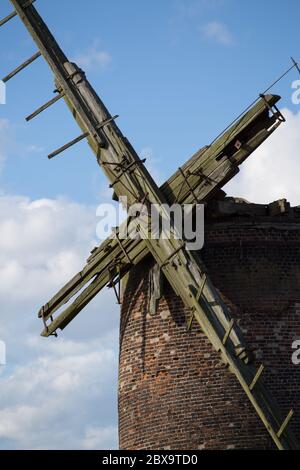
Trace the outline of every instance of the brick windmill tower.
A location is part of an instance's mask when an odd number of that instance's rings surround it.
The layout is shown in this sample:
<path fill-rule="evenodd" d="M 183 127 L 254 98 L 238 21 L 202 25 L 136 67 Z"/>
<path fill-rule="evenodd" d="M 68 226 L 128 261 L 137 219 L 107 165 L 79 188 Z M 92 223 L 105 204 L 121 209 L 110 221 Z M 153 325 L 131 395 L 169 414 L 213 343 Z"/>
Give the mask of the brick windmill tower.
<path fill-rule="evenodd" d="M 299 413 L 290 424 L 293 413 L 288 406 L 296 405 L 299 399 L 300 372 L 292 367 L 290 356 L 291 335 L 300 325 L 300 315 L 298 309 L 300 220 L 298 208 L 291 208 L 285 200 L 266 205 L 251 204 L 239 199 L 227 198 L 221 188 L 239 172 L 239 165 L 278 128 L 284 119 L 276 105 L 281 97 L 264 94 L 230 127 L 210 145 L 201 149 L 159 188 L 130 144 L 117 127 L 115 121 L 87 80 L 83 71 L 67 59 L 33 5 L 33 1 L 11 0 L 14 10 L 0 25 L 18 15 L 38 47 L 38 52 L 6 77 L 5 82 L 41 55 L 54 73 L 57 95 L 27 118 L 32 119 L 62 97 L 82 130 L 82 134 L 51 154 L 50 159 L 86 137 L 101 168 L 108 178 L 116 199 L 126 197 L 130 207 L 159 207 L 159 215 L 172 229 L 168 238 L 151 238 L 145 225 L 140 222 L 140 213 L 131 214 L 126 224 L 130 234 L 125 238 L 121 236 L 124 226 L 117 229 L 112 236 L 93 251 L 85 267 L 38 312 L 44 323 L 43 337 L 56 334 L 57 329 L 64 329 L 105 285 L 113 288 L 121 305 L 119 407 L 120 447 L 124 449 L 193 449 L 260 448 L 297 449 L 300 423 Z M 205 247 L 199 252 L 189 250 L 186 238 L 178 236 L 168 206 L 175 204 L 206 204 Z"/>

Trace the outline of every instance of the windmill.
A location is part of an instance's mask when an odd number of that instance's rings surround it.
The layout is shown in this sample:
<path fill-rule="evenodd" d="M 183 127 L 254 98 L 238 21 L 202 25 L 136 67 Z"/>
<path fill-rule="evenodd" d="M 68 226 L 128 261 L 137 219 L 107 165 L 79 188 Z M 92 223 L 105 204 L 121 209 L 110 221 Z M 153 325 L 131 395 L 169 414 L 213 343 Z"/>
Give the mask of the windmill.
<path fill-rule="evenodd" d="M 170 212 L 165 208 L 175 203 L 196 205 L 207 201 L 214 197 L 222 197 L 222 187 L 238 173 L 240 164 L 275 131 L 284 119 L 276 105 L 281 97 L 264 93 L 228 128 L 210 145 L 201 149 L 190 159 L 168 180 L 159 188 L 134 149 L 116 125 L 117 116 L 112 116 L 86 78 L 85 73 L 75 64 L 69 61 L 33 5 L 34 0 L 10 0 L 15 11 L 0 22 L 0 27 L 16 16 L 20 18 L 38 47 L 38 52 L 4 78 L 5 83 L 40 56 L 44 58 L 54 74 L 56 96 L 27 117 L 28 122 L 59 100 L 63 98 L 82 131 L 80 135 L 50 154 L 49 159 L 54 157 L 83 139 L 87 139 L 99 165 L 109 180 L 115 199 L 126 197 L 129 205 L 140 204 L 149 207 L 153 205 L 159 206 L 161 218 L 172 226 Z M 237 380 L 278 449 L 295 449 L 299 446 L 288 425 L 293 415 L 293 410 L 283 419 L 274 400 L 262 382 L 263 364 L 257 371 L 251 363 L 251 356 L 239 327 L 231 317 L 230 311 L 214 287 L 199 254 L 188 250 L 186 240 L 176 238 L 175 227 L 171 232 L 170 238 L 151 239 L 146 226 L 138 223 L 138 218 L 131 217 L 132 228 L 139 233 L 139 237 L 122 239 L 119 235 L 122 227 L 116 230 L 113 236 L 94 249 L 83 270 L 72 279 L 40 310 L 39 316 L 44 322 L 43 336 L 56 335 L 57 329 L 64 329 L 89 302 L 106 286 L 113 288 L 120 303 L 119 280 L 149 253 L 154 258 L 159 276 L 163 275 L 191 313 L 187 320 L 187 329 L 192 328 L 193 322 L 197 322 L 223 362 Z M 56 316 L 57 312 L 72 299 L 72 303 Z"/>

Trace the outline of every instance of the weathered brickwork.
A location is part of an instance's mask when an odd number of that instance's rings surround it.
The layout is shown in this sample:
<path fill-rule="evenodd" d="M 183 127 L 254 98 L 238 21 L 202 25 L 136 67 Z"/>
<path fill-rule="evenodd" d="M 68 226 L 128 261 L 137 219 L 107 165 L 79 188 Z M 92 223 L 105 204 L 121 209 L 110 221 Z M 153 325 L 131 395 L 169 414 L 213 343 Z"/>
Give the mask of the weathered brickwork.
<path fill-rule="evenodd" d="M 150 256 L 132 272 L 126 287 L 121 316 L 119 388 L 119 415 L 120 447 L 124 449 L 245 449 L 249 448 L 266 449 L 274 446 L 235 378 L 223 365 L 198 326 L 194 324 L 191 332 L 186 332 L 185 317 L 187 312 L 166 281 L 156 315 L 150 317 L 148 307 L 148 274 L 152 261 Z M 292 342 L 300 333 L 300 219 L 291 220 L 286 216 L 256 218 L 234 216 L 207 221 L 205 246 L 201 253 L 215 286 L 219 289 L 243 329 L 249 347 L 255 350 L 257 366 L 263 363 L 266 367 L 264 380 L 280 404 L 283 414 L 287 414 L 291 406 L 298 412 L 291 423 L 300 440 L 300 367 L 292 364 Z"/>

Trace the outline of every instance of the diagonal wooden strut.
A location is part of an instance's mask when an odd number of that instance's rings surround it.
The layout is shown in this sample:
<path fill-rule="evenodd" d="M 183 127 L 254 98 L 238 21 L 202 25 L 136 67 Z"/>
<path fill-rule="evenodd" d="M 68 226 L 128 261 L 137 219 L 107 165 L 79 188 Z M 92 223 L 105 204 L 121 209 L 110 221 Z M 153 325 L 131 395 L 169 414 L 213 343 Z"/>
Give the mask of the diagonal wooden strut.
<path fill-rule="evenodd" d="M 116 170 L 117 166 L 101 166 L 111 182 L 119 178 L 114 187 L 117 197 L 126 196 L 130 205 L 134 202 L 136 194 L 140 200 L 147 194 L 148 203 L 161 205 L 163 218 L 170 223 L 170 216 L 164 206 L 167 202 L 163 193 L 157 186 L 128 141 L 122 134 L 114 122 L 102 129 L 97 129 L 97 124 L 111 117 L 101 100 L 87 81 L 83 72 L 67 60 L 33 5 L 24 9 L 25 0 L 11 0 L 12 4 L 50 66 L 65 95 L 64 97 L 69 107 L 76 110 L 78 122 L 85 132 L 89 132 L 89 142 L 97 157 L 99 164 L 104 161 L 119 164 L 125 156 L 133 164 L 131 172 L 125 172 L 120 178 Z M 202 296 L 198 298 L 199 281 L 205 272 L 199 256 L 188 251 L 176 237 L 176 233 L 172 233 L 170 239 L 156 240 L 149 239 L 143 225 L 140 230 L 145 237 L 145 245 L 160 266 L 175 252 L 172 263 L 168 263 L 161 268 L 172 287 L 194 314 L 196 320 L 214 347 L 220 354 L 222 359 L 235 375 L 250 401 L 279 449 L 291 449 L 299 446 L 286 425 L 282 431 L 282 420 L 276 405 L 259 380 L 252 391 L 248 388 L 257 373 L 254 369 L 235 355 L 235 345 L 232 339 L 234 332 L 238 337 L 238 330 L 234 327 L 225 345 L 223 339 L 231 320 L 228 308 L 223 304 L 208 277 Z M 233 155 L 220 154 L 218 158 L 231 159 Z M 283 433 L 278 436 L 278 429 Z"/>
<path fill-rule="evenodd" d="M 37 53 L 36 53 L 20 65 L 17 67 L 2 79 L 2 82 L 5 83 L 12 79 L 12 78 L 27 67 L 32 63 L 38 58 L 42 55 L 41 54 L 39 50 Z"/>
<path fill-rule="evenodd" d="M 194 203 L 194 194 L 198 194 L 198 198 L 204 202 L 212 198 L 221 187 L 238 172 L 238 165 L 248 157 L 274 130 L 267 131 L 274 124 L 274 118 L 270 119 L 264 102 L 260 101 L 224 135 L 220 137 L 213 145 L 204 147 L 197 152 L 170 178 L 160 188 L 169 204 L 177 203 L 181 204 Z M 93 256 L 89 259 L 86 267 L 80 276 L 80 289 L 90 281 L 89 273 L 98 269 L 98 273 L 103 272 L 106 266 L 106 262 L 109 258 L 108 253 L 106 259 L 101 255 L 102 249 L 106 254 L 110 249 L 111 239 L 108 243 L 104 242 L 98 248 L 93 251 Z M 62 305 L 70 300 L 78 291 L 78 277 L 75 276 L 72 289 L 69 283 L 52 299 L 44 306 L 44 313 L 47 319 L 57 311 Z M 63 328 L 74 318 L 73 312 L 80 313 L 78 302 L 76 302 L 74 312 L 68 307 L 67 311 L 63 311 L 43 334 L 46 335 L 58 328 Z M 143 244 L 145 248 L 142 252 L 144 256 L 148 253 L 143 240 L 134 240 L 129 243 L 126 242 L 126 249 L 135 264 L 141 260 L 140 254 L 141 250 L 139 245 Z M 241 139 L 245 134 L 247 138 L 246 145 L 238 150 L 233 146 L 237 139 Z M 194 192 L 189 191 L 182 173 L 190 175 L 190 185 Z M 123 265 L 126 261 L 120 251 L 116 251 L 114 246 L 115 257 L 122 260 Z M 99 289 L 103 288 L 102 278 L 100 275 L 97 281 Z M 218 158 L 223 154 L 230 154 L 230 159 L 226 157 Z M 276 97 L 268 98 L 270 103 L 275 102 Z M 114 163 L 114 167 L 122 165 Z M 94 290 L 95 295 L 99 292 Z M 74 115 L 75 110 L 71 109 Z M 124 229 L 120 229 L 121 234 Z M 127 220 L 126 225 L 130 224 Z"/>
<path fill-rule="evenodd" d="M 27 122 L 31 120 L 37 116 L 61 99 L 62 99 L 63 95 L 64 94 L 59 93 L 56 97 L 53 98 L 30 114 L 30 115 L 26 117 L 26 120 Z"/>
<path fill-rule="evenodd" d="M 18 12 L 14 11 L 4 18 L 0 20 L 0 27 L 4 25 L 12 19 L 16 17 Z M 37 0 L 28 0 L 24 5 L 23 3 L 23 8 L 25 8 L 35 2 Z"/>

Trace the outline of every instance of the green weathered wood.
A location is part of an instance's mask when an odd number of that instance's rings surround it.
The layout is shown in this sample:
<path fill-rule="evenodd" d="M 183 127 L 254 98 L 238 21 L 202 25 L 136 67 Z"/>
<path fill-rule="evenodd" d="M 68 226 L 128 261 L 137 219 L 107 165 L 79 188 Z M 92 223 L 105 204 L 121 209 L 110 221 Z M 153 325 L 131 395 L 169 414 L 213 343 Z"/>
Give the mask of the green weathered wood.
<path fill-rule="evenodd" d="M 225 334 L 222 342 L 224 346 L 225 345 L 226 345 L 228 339 L 234 326 L 234 322 L 235 323 L 233 319 L 232 319 L 229 324 Z"/>
<path fill-rule="evenodd" d="M 223 163 L 228 160 L 233 163 L 233 166 L 238 166 L 251 154 L 253 150 L 247 148 L 247 145 L 257 138 L 259 133 L 263 131 L 266 135 L 261 134 L 261 140 L 259 146 L 275 129 L 268 131 L 276 122 L 276 116 L 269 117 L 269 111 L 266 107 L 265 101 L 261 99 L 246 113 L 210 146 L 206 150 L 202 158 L 202 171 L 206 177 L 212 177 L 214 170 L 218 167 L 219 157 Z M 181 179 L 176 173 L 172 180 L 173 185 L 172 190 L 175 197 L 180 188 Z M 266 95 L 266 102 L 272 107 L 279 101 L 280 97 L 275 95 Z M 237 139 L 242 139 L 246 145 L 239 150 L 234 149 L 234 144 Z M 198 180 L 198 192 L 200 192 L 205 184 L 205 179 L 201 186 Z M 190 173 L 197 173 L 197 169 L 191 166 Z M 193 185 L 193 174 L 189 183 Z M 186 192 L 190 193 L 187 187 Z M 194 178 L 198 178 L 195 174 Z"/>
<path fill-rule="evenodd" d="M 197 281 L 193 274 L 197 270 L 199 279 L 204 271 L 200 269 L 201 261 L 194 262 L 193 256 L 180 247 L 178 240 L 168 240 L 153 246 L 150 240 L 144 240 L 156 260 L 161 266 L 164 273 L 174 290 L 191 309 L 194 313 L 195 318 L 217 351 L 219 351 L 224 362 L 228 364 L 231 371 L 235 374 L 241 385 L 279 449 L 295 445 L 292 437 L 289 438 L 289 443 L 279 440 L 275 431 L 280 421 L 277 414 L 265 404 L 269 402 L 262 390 L 258 385 L 253 393 L 250 393 L 248 384 L 250 380 L 254 378 L 256 371 L 252 366 L 248 366 L 234 353 L 237 342 L 232 339 L 240 338 L 236 328 L 232 328 L 232 333 L 225 346 L 221 341 L 229 326 L 230 318 L 225 306 L 214 289 L 209 278 L 207 282 L 205 292 L 199 301 L 192 295 L 197 289 Z M 136 195 L 143 196 L 146 192 L 152 196 L 151 202 L 162 203 L 166 200 L 156 193 L 156 188 L 152 189 L 153 180 L 146 174 L 135 174 L 142 170 L 140 165 L 133 173 L 135 177 L 126 182 Z M 118 149 L 121 154 L 126 153 L 127 141 L 123 141 L 119 136 L 115 136 L 111 128 L 107 137 L 114 149 Z M 178 250 L 177 256 L 172 259 L 173 263 L 165 265 L 164 261 Z M 86 99 L 93 99 L 93 93 L 89 91 L 89 86 L 85 84 L 88 89 L 79 91 L 84 95 L 83 91 L 87 91 Z M 131 191 L 126 191 L 126 186 L 120 190 L 132 201 Z M 140 181 L 144 181 L 145 187 L 140 195 Z M 81 89 L 84 82 L 82 75 L 78 80 Z M 263 128 L 264 139 L 268 133 Z M 96 145 L 90 141 L 92 149 Z M 177 269 L 173 264 L 177 259 Z M 118 196 L 118 187 L 114 186 Z M 194 272 L 191 274 L 190 268 L 193 267 Z M 99 114 L 98 120 L 104 117 Z M 100 157 L 104 153 L 101 148 Z M 94 114 L 96 109 L 96 104 L 93 109 Z M 121 141 L 115 142 L 115 137 Z M 126 148 L 121 148 L 124 143 Z M 243 345 L 243 340 L 238 342 Z"/>
<path fill-rule="evenodd" d="M 282 435 L 284 431 L 288 425 L 294 414 L 294 411 L 292 410 L 290 410 L 289 414 L 287 416 L 281 426 L 277 434 L 277 436 L 279 439 Z"/>
<path fill-rule="evenodd" d="M 169 214 L 162 206 L 168 202 L 144 166 L 142 165 L 138 156 L 130 144 L 121 133 L 114 122 L 101 131 L 97 129 L 97 124 L 111 117 L 104 105 L 90 85 L 81 71 L 73 64 L 61 61 L 62 52 L 36 10 L 31 6 L 24 10 L 25 0 L 10 0 L 17 12 L 51 67 L 55 72 L 55 76 L 61 85 L 67 102 L 69 101 L 90 136 L 89 140 L 100 164 L 112 183 L 117 181 L 114 187 L 117 196 L 127 196 L 129 205 L 146 197 L 148 204 L 159 204 L 162 208 L 162 216 L 169 221 Z M 233 328 L 232 333 L 224 346 L 222 340 L 231 321 L 230 312 L 222 302 L 208 277 L 205 291 L 199 300 L 197 296 L 199 280 L 204 275 L 204 268 L 198 255 L 190 253 L 176 236 L 157 241 L 147 238 L 147 230 L 141 226 L 141 233 L 146 237 L 145 244 L 175 291 L 194 314 L 195 318 L 215 349 L 220 353 L 222 359 L 236 377 L 271 436 L 279 449 L 298 447 L 291 433 L 286 429 L 280 439 L 274 429 L 278 429 L 281 417 L 272 399 L 259 382 L 251 394 L 248 384 L 254 379 L 256 371 L 253 366 L 245 364 L 235 353 L 234 335 L 239 336 L 238 328 Z M 120 164 L 124 156 L 128 158 L 132 171 L 119 176 L 112 164 L 108 169 L 105 162 Z M 173 254 L 172 263 L 165 263 Z"/>
<path fill-rule="evenodd" d="M 43 314 L 46 321 L 63 305 L 70 300 L 95 274 L 99 274 L 94 284 L 102 288 L 106 285 L 102 279 L 101 273 L 110 266 L 112 271 L 116 276 L 116 269 L 111 264 L 116 258 L 124 265 L 126 261 L 116 241 L 107 240 L 97 248 L 89 259 L 86 268 L 60 290 L 58 294 L 43 307 Z M 211 146 L 206 146 L 194 154 L 185 164 L 182 169 L 185 173 L 190 172 L 196 174 L 201 170 L 203 177 L 209 179 L 203 184 L 202 177 L 194 176 L 190 183 L 201 201 L 205 201 L 211 198 L 238 170 L 237 166 L 227 159 L 220 161 L 216 160 L 216 155 Z M 242 127 L 248 131 L 248 136 L 252 135 L 253 121 L 257 134 L 247 142 L 247 149 L 237 151 L 235 157 L 238 162 L 243 161 L 248 156 L 271 134 L 267 129 L 273 124 L 273 120 L 265 122 L 262 118 L 265 114 L 265 104 L 262 99 L 255 107 L 255 113 L 251 110 L 226 133 L 236 139 L 239 135 L 234 131 Z M 185 184 L 181 171 L 178 171 L 161 186 L 161 190 L 166 197 L 168 203 L 172 204 L 176 201 L 181 204 L 192 203 L 193 197 L 189 188 Z M 135 266 L 141 259 L 141 252 L 145 256 L 149 251 L 145 248 L 142 252 L 138 245 L 146 243 L 142 240 L 133 240 L 127 239 L 123 241 L 125 250 Z M 48 330 L 43 331 L 43 335 L 52 334 L 60 324 L 64 327 L 68 325 L 66 314 L 68 313 L 71 322 L 74 318 L 72 308 L 68 307 L 67 312 L 62 312 L 59 317 L 49 326 Z M 214 144 L 214 148 L 220 148 L 225 137 L 221 136 Z M 76 302 L 74 306 L 77 315 L 80 311 L 79 306 L 84 304 Z M 270 104 L 278 102 L 278 97 L 269 97 Z M 267 127 L 260 130 L 257 123 Z M 212 166 L 214 170 L 210 171 Z M 229 144 L 233 141 L 229 140 Z"/>
<path fill-rule="evenodd" d="M 255 377 L 254 377 L 252 382 L 249 387 L 249 388 L 251 392 L 254 388 L 256 384 L 264 370 L 264 365 L 261 365 L 256 374 Z"/>

